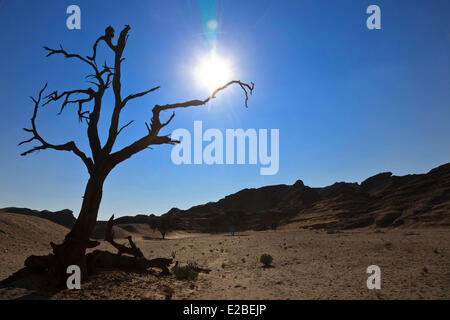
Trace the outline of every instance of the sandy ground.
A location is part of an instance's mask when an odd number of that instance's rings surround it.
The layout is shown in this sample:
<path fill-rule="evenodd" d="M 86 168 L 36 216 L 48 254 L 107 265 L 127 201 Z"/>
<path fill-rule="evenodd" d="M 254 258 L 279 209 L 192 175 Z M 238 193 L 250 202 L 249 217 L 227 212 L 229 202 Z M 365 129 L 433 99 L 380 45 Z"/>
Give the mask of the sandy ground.
<path fill-rule="evenodd" d="M 45 219 L 25 215 L 0 212 L 0 279 L 7 277 L 12 273 L 23 267 L 24 260 L 31 255 L 47 255 L 51 250 L 50 241 L 58 242 L 62 240 L 68 231 L 68 229 Z"/>
<path fill-rule="evenodd" d="M 173 299 L 450 299 L 450 230 L 393 230 L 378 232 L 372 230 L 352 231 L 330 234 L 323 231 L 297 230 L 285 230 L 241 233 L 233 237 L 228 234 L 209 235 L 178 232 L 168 236 L 165 241 L 136 236 L 136 242 L 147 258 L 175 256 L 181 265 L 189 261 L 196 261 L 200 267 L 212 269 L 209 274 L 200 273 L 196 280 L 176 280 L 174 276 L 159 277 L 156 269 L 153 273 L 138 273 L 118 271 L 106 271 L 93 276 L 82 284 L 82 289 L 55 291 L 48 289 L 42 279 L 32 278 L 15 283 L 12 287 L 0 288 L 0 299 L 34 298 L 47 299 L 163 299 L 168 287 L 174 290 Z M 66 228 L 55 229 L 49 234 L 42 232 L 38 240 L 32 242 L 34 232 L 50 226 L 40 224 L 29 217 L 24 220 L 10 219 L 0 214 L 0 233 L 1 247 L 0 274 L 3 279 L 22 267 L 24 259 L 30 254 L 45 254 L 49 252 L 48 237 L 55 237 L 57 241 L 63 238 Z M 369 265 L 378 265 L 381 269 L 381 290 L 368 290 L 366 286 L 367 275 L 366 270 Z M 263 268 L 259 258 L 264 252 L 274 256 L 273 268 Z M 32 231 L 17 233 L 17 239 L 8 238 L 8 228 L 28 229 Z M 116 250 L 107 243 L 102 243 L 99 249 Z M 26 223 L 35 223 L 34 228 Z M 12 226 L 12 221 L 18 223 Z"/>

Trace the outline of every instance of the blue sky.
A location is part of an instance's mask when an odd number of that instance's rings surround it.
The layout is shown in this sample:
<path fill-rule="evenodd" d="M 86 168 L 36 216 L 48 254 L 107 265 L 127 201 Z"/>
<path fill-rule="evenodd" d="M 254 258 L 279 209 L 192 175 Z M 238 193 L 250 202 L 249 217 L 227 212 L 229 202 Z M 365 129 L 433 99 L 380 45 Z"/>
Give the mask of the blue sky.
<path fill-rule="evenodd" d="M 99 218 L 106 219 L 113 213 L 117 216 L 154 213 L 161 214 L 173 207 L 185 209 L 194 205 L 216 200 L 242 189 L 274 184 L 292 184 L 299 178 L 307 185 L 318 187 L 340 181 L 359 182 L 376 173 L 390 171 L 397 175 L 425 172 L 450 160 L 450 36 L 450 1 L 349 1 L 208 1 L 40 1 L 22 1 L 0 0 L 0 40 L 1 99 L 0 136 L 0 207 L 15 206 L 54 210 L 69 208 L 77 215 L 88 175 L 81 161 L 67 152 L 43 151 L 22 158 L 19 154 L 27 149 L 16 144 L 29 136 L 20 129 L 28 127 L 33 106 L 28 97 L 36 94 L 47 81 L 51 90 L 63 90 L 87 87 L 84 77 L 89 70 L 78 62 L 57 57 L 45 58 L 44 45 L 55 48 L 62 44 L 66 50 L 88 55 L 96 38 L 110 25 L 116 29 L 116 37 L 126 23 L 131 26 L 123 67 L 122 87 L 124 95 L 161 85 L 160 90 L 130 104 L 122 114 L 121 123 L 134 119 L 134 124 L 118 137 L 117 149 L 146 134 L 144 122 L 149 120 L 152 106 L 206 97 L 209 92 L 194 81 L 192 72 L 199 58 L 206 55 L 214 44 L 221 55 L 232 61 L 235 79 L 255 82 L 255 90 L 246 110 L 240 89 L 232 88 L 221 95 L 208 107 L 178 111 L 166 134 L 178 128 L 192 129 L 194 120 L 202 120 L 204 128 L 280 129 L 280 168 L 277 175 L 261 177 L 258 165 L 175 165 L 170 161 L 171 145 L 144 151 L 118 166 L 106 180 Z M 78 123 L 74 108 L 68 107 L 61 116 L 55 116 L 60 106 L 54 103 L 42 109 L 38 116 L 38 129 L 47 140 L 58 144 L 73 139 L 88 153 L 84 125 Z M 365 9 L 373 3 L 381 7 L 382 30 L 367 30 Z M 81 7 L 81 30 L 67 30 L 66 25 L 66 7 L 75 3 Z M 109 95 L 105 100 L 100 131 L 106 133 L 113 99 Z M 218 25 L 215 34 L 205 34 L 205 20 L 216 18 Z M 108 52 L 102 48 L 98 55 L 103 57 Z"/>

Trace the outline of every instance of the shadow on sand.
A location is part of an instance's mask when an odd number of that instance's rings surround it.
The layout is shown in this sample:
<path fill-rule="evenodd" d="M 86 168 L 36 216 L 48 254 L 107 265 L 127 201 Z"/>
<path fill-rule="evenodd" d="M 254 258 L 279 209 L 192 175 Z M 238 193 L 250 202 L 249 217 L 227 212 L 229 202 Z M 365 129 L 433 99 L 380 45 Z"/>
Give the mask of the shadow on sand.
<path fill-rule="evenodd" d="M 57 293 L 64 289 L 59 286 L 56 280 L 48 277 L 48 275 L 42 274 L 43 275 L 29 273 L 23 268 L 8 278 L 1 281 L 0 284 L 0 289 L 2 292 L 2 296 L 10 300 L 49 300 Z"/>

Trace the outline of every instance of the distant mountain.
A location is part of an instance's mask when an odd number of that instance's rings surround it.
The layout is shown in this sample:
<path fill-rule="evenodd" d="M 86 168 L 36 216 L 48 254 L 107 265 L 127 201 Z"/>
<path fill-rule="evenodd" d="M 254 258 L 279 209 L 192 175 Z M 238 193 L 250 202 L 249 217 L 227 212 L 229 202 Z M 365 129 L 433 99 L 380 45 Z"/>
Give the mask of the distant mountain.
<path fill-rule="evenodd" d="M 76 220 L 74 216 L 72 211 L 68 209 L 64 209 L 59 211 L 54 212 L 46 210 L 41 211 L 24 208 L 10 207 L 0 209 L 0 211 L 19 214 L 34 216 L 49 220 L 53 222 L 68 228 L 70 229 L 72 227 Z"/>
<path fill-rule="evenodd" d="M 390 172 L 381 173 L 367 179 L 360 184 L 341 182 L 322 188 L 312 188 L 304 185 L 300 179 L 294 185 L 278 185 L 242 190 L 218 201 L 195 206 L 187 210 L 173 208 L 163 215 L 175 218 L 177 229 L 205 232 L 220 231 L 220 225 L 225 228 L 223 222 L 224 212 L 231 209 L 242 209 L 245 213 L 243 221 L 246 228 L 258 230 L 267 229 L 275 217 L 279 225 L 294 228 L 304 228 L 333 230 L 363 228 L 410 227 L 450 227 L 450 162 L 432 170 L 425 174 L 414 174 L 403 176 L 395 176 Z M 41 211 L 24 208 L 9 207 L 0 210 L 6 212 L 35 216 L 49 220 L 71 229 L 76 220 L 71 210 L 67 209 L 53 212 L 46 210 Z M 130 233 L 137 233 L 140 225 L 148 223 L 148 215 L 118 217 L 115 221 L 117 237 L 124 237 Z M 93 238 L 103 238 L 106 221 L 98 221 Z"/>
<path fill-rule="evenodd" d="M 348 229 L 369 227 L 374 228 L 397 227 L 450 227 L 450 163 L 436 168 L 425 174 L 418 174 L 402 176 L 393 176 L 391 172 L 380 173 L 367 179 L 360 184 L 340 182 L 321 188 L 312 188 L 305 186 L 301 180 L 292 185 L 280 185 L 270 186 L 254 189 L 245 189 L 224 198 L 216 202 L 211 202 L 184 210 L 174 208 L 164 214 L 179 219 L 178 227 L 184 229 L 192 229 L 200 231 L 211 231 L 226 211 L 230 209 L 241 209 L 245 211 L 245 223 L 249 229 L 266 229 L 272 217 L 276 216 L 281 224 L 297 228 Z"/>
<path fill-rule="evenodd" d="M 149 228 L 148 224 L 149 216 L 147 215 L 138 215 L 134 216 L 125 216 L 114 219 L 114 238 L 125 238 L 133 233 L 137 234 L 142 233 L 142 226 L 137 226 L 140 225 L 145 224 L 147 228 Z M 107 221 L 103 221 L 99 220 L 96 224 L 94 231 L 91 237 L 95 239 L 103 239 L 105 235 L 106 229 Z M 144 230 L 147 232 L 149 230 Z"/>
<path fill-rule="evenodd" d="M 37 217 L 51 221 L 66 228 L 71 229 L 76 220 L 71 210 L 67 209 L 53 212 L 47 210 L 39 211 L 26 208 L 8 207 L 6 208 L 0 209 L 0 213 L 5 212 L 20 215 L 25 215 Z M 142 226 L 142 224 L 147 224 L 148 218 L 150 216 L 142 215 L 138 215 L 136 216 L 128 216 L 120 217 L 114 220 L 114 227 L 115 238 L 125 238 L 132 234 L 147 234 L 152 233 L 148 226 Z M 107 221 L 97 221 L 92 237 L 94 239 L 103 239 L 105 234 L 106 226 Z"/>

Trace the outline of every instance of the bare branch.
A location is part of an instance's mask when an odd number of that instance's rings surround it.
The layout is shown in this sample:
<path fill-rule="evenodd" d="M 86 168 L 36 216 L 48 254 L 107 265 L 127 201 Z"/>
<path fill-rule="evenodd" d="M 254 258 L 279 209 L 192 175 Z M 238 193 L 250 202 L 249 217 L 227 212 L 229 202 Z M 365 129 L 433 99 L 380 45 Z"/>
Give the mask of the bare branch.
<path fill-rule="evenodd" d="M 106 84 L 97 70 L 96 77 L 100 83 L 99 91 L 95 98 L 95 102 L 93 110 L 89 116 L 89 124 L 88 131 L 89 141 L 95 162 L 99 161 L 103 161 L 110 152 L 117 136 L 118 125 L 119 121 L 120 111 L 122 107 L 122 102 L 120 93 L 121 87 L 120 79 L 121 73 L 120 66 L 122 53 L 125 47 L 127 34 L 131 27 L 127 25 L 121 32 L 116 46 L 114 46 L 111 41 L 114 35 L 114 29 L 110 27 L 106 28 L 104 38 L 100 37 L 94 46 L 94 52 L 93 57 L 87 57 L 95 63 L 96 47 L 100 40 L 104 40 L 115 53 L 115 57 L 114 68 L 107 67 L 105 62 L 104 70 L 107 70 Z M 101 147 L 97 126 L 99 120 L 103 94 L 105 90 L 109 87 L 112 82 L 113 92 L 114 90 L 115 102 L 108 138 L 104 148 Z M 114 72 L 111 71 L 112 68 Z"/>
<path fill-rule="evenodd" d="M 153 136 L 147 135 L 136 141 L 130 145 L 110 155 L 111 162 L 110 163 L 109 171 L 113 169 L 116 165 L 131 157 L 133 155 L 145 149 L 149 148 L 150 145 L 175 144 L 180 142 L 172 139 L 168 136 Z"/>
<path fill-rule="evenodd" d="M 167 121 L 163 123 L 160 122 L 160 112 L 165 110 L 179 108 L 184 108 L 194 106 L 200 106 L 205 104 L 212 99 L 216 97 L 217 93 L 225 89 L 232 84 L 237 84 L 242 88 L 245 93 L 245 104 L 247 108 L 248 93 L 252 94 L 254 88 L 254 84 L 249 85 L 240 81 L 230 81 L 229 83 L 213 91 L 213 92 L 209 97 L 204 100 L 191 100 L 183 103 L 171 104 L 161 106 L 157 105 L 152 109 L 153 115 L 150 126 L 145 122 L 148 132 L 148 134 L 126 147 L 112 154 L 111 155 L 111 166 L 108 170 L 112 170 L 114 166 L 135 154 L 147 148 L 151 145 L 172 144 L 180 143 L 180 141 L 172 139 L 168 136 L 159 136 L 158 134 L 161 129 L 169 124 L 173 119 L 175 115 L 174 112 Z"/>
<path fill-rule="evenodd" d="M 135 94 L 132 94 L 128 96 L 123 100 L 122 105 L 125 106 L 128 101 L 136 98 L 141 97 L 151 92 L 158 90 L 160 87 L 161 86 L 156 86 L 158 87 L 155 87 L 146 91 Z"/>
<path fill-rule="evenodd" d="M 76 58 L 86 63 L 92 67 L 95 71 L 97 75 L 98 74 L 98 70 L 95 64 L 96 63 L 94 63 L 90 61 L 78 54 L 73 54 L 69 53 L 63 49 L 63 48 L 61 45 L 59 50 L 48 48 L 50 47 L 44 46 L 43 48 L 50 52 L 45 56 L 48 57 L 55 54 L 62 54 L 67 58 Z"/>
<path fill-rule="evenodd" d="M 100 82 L 98 84 L 94 83 L 98 86 L 104 89 L 106 89 L 110 77 L 112 73 L 110 69 L 105 65 L 103 70 L 99 71 L 95 61 L 95 55 L 93 60 L 90 56 L 85 58 L 78 54 L 69 53 L 63 49 L 61 45 L 59 50 L 54 49 L 44 46 L 43 48 L 49 52 L 46 57 L 56 54 L 61 54 L 68 58 L 75 58 L 87 64 L 92 67 L 95 73 L 94 77 Z M 106 84 L 102 77 L 103 73 L 108 73 Z M 99 40 L 95 43 L 97 44 Z M 96 45 L 93 46 L 96 48 Z"/>
<path fill-rule="evenodd" d="M 126 125 L 125 125 L 120 128 L 117 133 L 117 135 L 119 135 L 121 131 L 134 122 L 134 120 L 129 121 Z"/>
<path fill-rule="evenodd" d="M 25 144 L 31 142 L 34 140 L 40 141 L 41 145 L 36 146 L 22 153 L 21 152 L 21 156 L 25 156 L 36 151 L 47 149 L 51 149 L 65 151 L 70 151 L 80 157 L 85 164 L 90 173 L 93 169 L 93 164 L 92 160 L 85 155 L 76 145 L 75 142 L 71 141 L 64 144 L 55 145 L 49 143 L 42 138 L 39 134 L 36 127 L 36 118 L 40 102 L 41 102 L 42 95 L 48 84 L 44 84 L 46 85 L 40 91 L 37 99 L 32 98 L 33 102 L 35 103 L 33 115 L 31 119 L 32 129 L 24 128 L 24 131 L 32 133 L 34 135 L 29 139 L 25 140 L 19 143 L 19 145 Z"/>
<path fill-rule="evenodd" d="M 118 127 L 120 118 L 120 114 L 124 106 L 121 95 L 121 64 L 123 60 L 122 55 L 125 48 L 126 43 L 128 36 L 128 31 L 130 30 L 130 26 L 126 25 L 120 34 L 117 43 L 113 48 L 115 53 L 114 62 L 114 73 L 112 81 L 112 87 L 114 92 L 115 102 L 110 125 L 107 141 L 102 150 L 104 154 L 109 154 L 113 147 L 118 134 Z M 142 95 L 146 93 L 140 94 Z"/>
<path fill-rule="evenodd" d="M 234 80 L 229 82 L 223 86 L 216 89 L 210 96 L 203 100 L 192 100 L 181 103 L 162 105 L 164 106 L 156 105 L 152 110 L 153 116 L 151 120 L 151 131 L 156 133 L 163 127 L 168 124 L 161 125 L 159 117 L 161 111 L 170 110 L 168 109 L 184 108 L 196 106 L 200 106 L 204 105 L 211 100 L 215 98 L 218 93 L 233 84 L 237 84 L 241 87 L 245 94 L 245 106 L 248 107 L 248 94 L 252 94 L 254 88 L 254 84 L 252 81 L 250 85 L 239 80 Z M 168 121 L 170 122 L 172 120 L 173 116 Z"/>
<path fill-rule="evenodd" d="M 67 104 L 72 103 L 78 103 L 79 107 L 78 112 L 80 122 L 83 118 L 87 118 L 83 115 L 87 112 L 82 112 L 82 105 L 87 102 L 91 101 L 94 97 L 96 92 L 91 88 L 87 89 L 80 89 L 69 91 L 65 91 L 58 95 L 58 91 L 54 91 L 44 98 L 48 100 L 42 105 L 44 106 L 53 101 L 53 102 L 65 97 L 59 112 L 58 111 L 58 115 L 60 115 L 64 109 Z M 88 97 L 84 99 L 69 100 L 72 94 L 73 95 L 81 94 L 79 93 L 86 94 Z"/>
<path fill-rule="evenodd" d="M 91 81 L 87 81 L 94 84 L 99 88 L 105 88 L 109 87 L 110 83 L 110 79 L 114 74 L 112 71 L 114 68 L 109 67 L 106 63 L 106 60 L 103 66 L 103 69 L 96 74 L 90 74 L 85 77 L 87 79 L 93 78 L 98 80 L 99 82 L 98 83 Z M 107 75 L 106 81 L 102 78 L 104 74 L 108 74 Z"/>
<path fill-rule="evenodd" d="M 218 93 L 233 84 L 238 84 L 243 90 L 245 94 L 245 106 L 248 107 L 248 93 L 252 94 L 254 88 L 254 84 L 255 83 L 251 82 L 251 87 L 249 84 L 241 82 L 240 80 L 234 80 L 229 82 L 223 86 L 216 89 L 210 96 L 203 100 L 192 100 L 181 103 L 172 104 L 168 104 L 163 106 L 156 105 L 154 109 L 159 109 L 160 111 L 165 110 L 179 108 L 183 108 L 195 106 L 200 106 L 205 104 L 216 97 L 217 93 Z"/>
<path fill-rule="evenodd" d="M 168 125 L 173 119 L 175 115 L 175 112 L 173 112 L 171 116 L 167 121 L 162 124 L 161 123 L 161 128 L 162 128 Z"/>
<path fill-rule="evenodd" d="M 108 26 L 105 30 L 105 35 L 102 36 L 98 38 L 94 44 L 93 49 L 93 56 L 91 57 L 88 56 L 87 58 L 95 63 L 96 55 L 96 51 L 98 43 L 102 40 L 104 40 L 110 48 L 114 51 L 115 51 L 115 47 L 112 43 L 112 39 L 114 36 L 114 29 L 110 26 Z"/>

